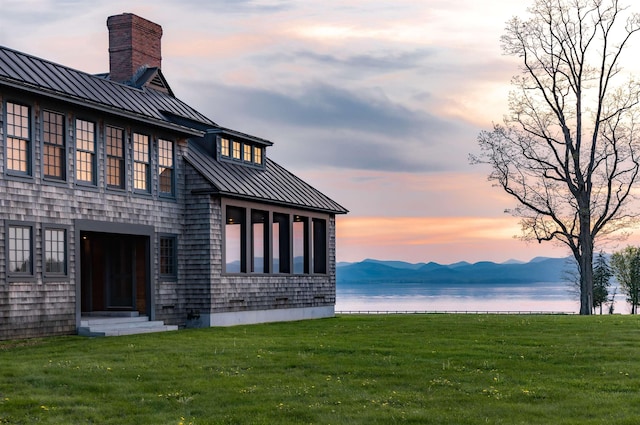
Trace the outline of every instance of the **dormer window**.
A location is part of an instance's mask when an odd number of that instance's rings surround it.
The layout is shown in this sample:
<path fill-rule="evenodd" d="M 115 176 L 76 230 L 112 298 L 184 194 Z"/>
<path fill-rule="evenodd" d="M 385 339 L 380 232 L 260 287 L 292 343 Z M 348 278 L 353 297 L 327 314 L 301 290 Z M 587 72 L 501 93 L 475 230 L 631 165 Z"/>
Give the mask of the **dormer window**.
<path fill-rule="evenodd" d="M 233 148 L 232 155 L 233 159 L 241 159 L 241 146 L 240 142 L 236 141 L 233 141 L 232 144 Z"/>
<path fill-rule="evenodd" d="M 230 153 L 230 148 L 229 139 L 223 138 L 220 139 L 221 147 L 221 155 L 225 157 L 229 157 Z"/>
<path fill-rule="evenodd" d="M 253 161 L 255 164 L 262 165 L 262 148 L 257 146 L 254 146 L 253 149 Z"/>
<path fill-rule="evenodd" d="M 264 147 L 257 144 L 246 141 L 235 140 L 224 137 L 219 137 L 220 151 L 220 159 L 238 161 L 247 164 L 262 166 L 264 157 Z"/>

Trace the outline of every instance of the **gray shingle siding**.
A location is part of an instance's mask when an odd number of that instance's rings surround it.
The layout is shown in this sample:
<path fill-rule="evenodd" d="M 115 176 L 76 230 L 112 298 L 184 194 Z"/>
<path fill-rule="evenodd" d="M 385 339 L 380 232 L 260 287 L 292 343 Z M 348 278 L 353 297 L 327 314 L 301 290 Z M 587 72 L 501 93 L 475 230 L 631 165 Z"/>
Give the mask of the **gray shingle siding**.
<path fill-rule="evenodd" d="M 75 333 L 85 304 L 92 312 L 96 305 L 105 305 L 109 290 L 115 290 L 108 275 L 120 273 L 109 261 L 132 261 L 131 266 L 122 266 L 129 274 L 121 278 L 133 282 L 136 301 L 128 307 L 170 324 L 185 326 L 211 325 L 203 318 L 216 313 L 301 309 L 335 305 L 335 214 L 346 213 L 345 209 L 265 156 L 266 166 L 258 168 L 219 163 L 213 154 L 199 150 L 186 138 L 219 132 L 242 136 L 270 147 L 270 142 L 220 127 L 169 93 L 119 84 L 0 47 L 0 339 L 22 338 Z M 320 274 L 225 274 L 224 269 L 224 206 L 234 203 L 261 210 L 285 209 L 289 215 L 300 214 L 321 218 L 327 222 L 327 272 Z M 30 162 L 33 168 L 27 177 L 5 170 L 7 142 L 4 107 L 7 101 L 18 102 L 30 107 Z M 43 109 L 64 114 L 65 161 L 66 179 L 56 182 L 43 176 Z M 75 182 L 76 145 L 74 128 L 77 117 L 96 124 L 96 185 Z M 126 134 L 124 169 L 126 186 L 123 191 L 106 187 L 106 125 L 122 128 Z M 8 272 L 7 228 L 19 225 L 32 229 L 32 276 Z M 67 274 L 57 277 L 44 272 L 44 232 L 49 227 L 64 229 L 66 233 Z M 150 136 L 150 194 L 141 194 L 133 190 L 134 172 L 133 131 Z M 174 197 L 163 197 L 159 192 L 158 138 L 174 141 Z M 165 236 L 177 243 L 175 274 L 161 274 L 161 241 Z"/>
<path fill-rule="evenodd" d="M 199 255 L 189 256 L 188 268 L 190 272 L 187 286 L 191 292 L 184 297 L 187 304 L 186 309 L 193 314 L 188 323 L 192 326 L 197 326 L 201 315 L 207 313 L 237 312 L 291 308 L 302 308 L 334 305 L 336 296 L 335 285 L 335 216 L 326 214 L 329 249 L 329 273 L 316 275 L 260 274 L 227 274 L 223 273 L 222 252 L 222 203 L 220 197 L 202 192 L 210 183 L 194 168 L 187 164 L 186 169 L 188 185 L 193 191 L 187 195 L 187 222 L 198 223 L 202 226 L 202 231 L 188 230 L 185 239 L 190 240 L 188 247 Z M 209 240 L 204 239 L 206 225 L 210 227 Z"/>
<path fill-rule="evenodd" d="M 0 287 L 0 339 L 76 333 L 76 285 L 78 277 L 76 273 L 76 230 L 74 225 L 76 220 L 88 220 L 98 222 L 153 226 L 156 233 L 182 234 L 184 226 L 184 202 L 185 186 L 182 157 L 186 144 L 185 139 L 177 139 L 151 128 L 147 128 L 150 134 L 170 138 L 176 142 L 176 200 L 164 200 L 157 195 L 157 162 L 152 159 L 151 168 L 153 194 L 149 196 L 137 195 L 130 189 L 123 191 L 114 191 L 106 188 L 104 180 L 104 144 L 97 143 L 98 172 L 98 184 L 94 187 L 77 186 L 73 180 L 73 142 L 70 138 L 67 148 L 69 168 L 67 182 L 53 183 L 41 179 L 41 118 L 35 113 L 32 142 L 34 157 L 33 177 L 24 179 L 10 178 L 0 178 L 0 206 L 2 210 L 0 232 Z M 13 278 L 7 282 L 5 221 L 33 223 L 34 236 L 34 276 L 22 282 Z M 67 237 L 67 248 L 69 267 L 68 276 L 58 281 L 43 278 L 42 261 L 42 225 L 63 226 L 69 230 Z M 183 315 L 177 302 L 177 283 L 159 281 L 157 264 L 151 270 L 155 271 L 151 279 L 156 281 L 156 318 L 177 323 Z M 72 124 L 75 110 L 62 111 L 67 117 L 67 124 Z M 33 111 L 42 110 L 39 102 L 29 98 Z M 126 173 L 129 178 L 132 174 L 132 161 L 126 161 Z M 4 137 L 0 139 L 1 153 L 5 151 Z M 100 120 L 98 132 L 103 133 L 104 121 Z M 0 93 L 0 104 L 4 105 L 7 98 Z M 153 239 L 151 249 L 157 249 L 157 241 Z M 179 308 L 163 308 L 177 304 Z M 0 162 L 4 168 L 5 161 L 2 157 Z M 154 255 L 156 263 L 159 255 Z"/>

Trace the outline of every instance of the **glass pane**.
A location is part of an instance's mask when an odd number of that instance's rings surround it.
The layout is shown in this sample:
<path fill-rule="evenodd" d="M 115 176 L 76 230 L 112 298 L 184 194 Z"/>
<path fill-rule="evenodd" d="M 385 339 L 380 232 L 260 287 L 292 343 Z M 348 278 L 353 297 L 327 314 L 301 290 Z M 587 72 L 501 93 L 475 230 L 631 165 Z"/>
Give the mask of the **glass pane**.
<path fill-rule="evenodd" d="M 235 224 L 227 224 L 225 228 L 226 246 L 225 245 L 226 263 L 226 272 L 231 273 L 237 273 L 241 271 L 241 223 Z"/>
<path fill-rule="evenodd" d="M 294 221 L 293 226 L 293 246 L 294 274 L 300 274 L 304 273 L 305 269 L 305 237 L 305 229 L 304 222 L 300 221 Z"/>
<path fill-rule="evenodd" d="M 243 208 L 228 206 L 226 212 L 225 237 L 225 269 L 227 273 L 247 272 L 246 261 L 245 225 L 245 209 Z"/>
<path fill-rule="evenodd" d="M 272 272 L 280 272 L 280 239 L 279 241 L 280 235 L 280 224 L 274 221 L 272 225 L 272 250 L 273 254 L 272 259 Z"/>

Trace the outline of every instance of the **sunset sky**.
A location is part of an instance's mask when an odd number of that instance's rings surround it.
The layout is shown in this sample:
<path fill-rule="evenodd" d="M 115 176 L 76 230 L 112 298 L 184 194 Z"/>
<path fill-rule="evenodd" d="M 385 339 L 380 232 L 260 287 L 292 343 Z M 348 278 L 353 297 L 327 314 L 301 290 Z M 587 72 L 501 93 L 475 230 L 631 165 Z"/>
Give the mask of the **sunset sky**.
<path fill-rule="evenodd" d="M 499 40 L 507 20 L 514 15 L 523 16 L 529 2 L 508 0 L 344 0 L 300 1 L 256 0 L 104 1 L 0 0 L 0 44 L 90 73 L 108 72 L 108 34 L 105 21 L 109 15 L 131 12 L 162 25 L 162 71 L 177 96 L 221 125 L 273 141 L 268 155 L 350 210 L 349 215 L 337 217 L 338 261 L 357 261 L 367 258 L 439 262 L 528 260 L 537 256 L 566 256 L 569 251 L 551 244 L 528 244 L 513 238 L 519 233 L 518 221 L 503 212 L 515 203 L 487 181 L 488 168 L 469 165 L 468 155 L 477 151 L 476 134 L 502 119 L 506 112 L 510 78 L 518 72 L 518 60 L 501 55 Z"/>

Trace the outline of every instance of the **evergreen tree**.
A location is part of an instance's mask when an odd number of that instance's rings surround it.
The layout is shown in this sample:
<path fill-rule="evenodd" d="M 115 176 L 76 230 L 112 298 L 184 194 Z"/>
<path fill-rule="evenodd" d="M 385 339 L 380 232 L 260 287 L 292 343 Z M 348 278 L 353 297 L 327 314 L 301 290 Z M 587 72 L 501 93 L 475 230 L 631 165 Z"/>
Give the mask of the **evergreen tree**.
<path fill-rule="evenodd" d="M 602 314 L 602 305 L 608 301 L 610 282 L 613 272 L 608 263 L 606 256 L 600 250 L 595 260 L 593 268 L 593 304 L 594 312 L 599 306 L 600 314 Z"/>

